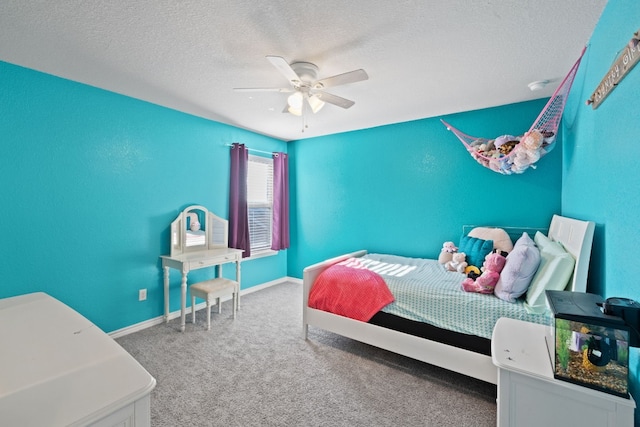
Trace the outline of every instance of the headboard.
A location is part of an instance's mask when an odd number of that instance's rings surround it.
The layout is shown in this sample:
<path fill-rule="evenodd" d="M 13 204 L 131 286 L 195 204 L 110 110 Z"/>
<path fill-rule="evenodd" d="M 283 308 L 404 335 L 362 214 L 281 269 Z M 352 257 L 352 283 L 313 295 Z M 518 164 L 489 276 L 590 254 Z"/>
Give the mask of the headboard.
<path fill-rule="evenodd" d="M 171 256 L 189 252 L 201 251 L 218 248 L 224 248 L 228 247 L 228 221 L 215 215 L 202 206 L 198 205 L 192 205 L 183 210 L 171 224 L 170 239 L 171 237 Z"/>
<path fill-rule="evenodd" d="M 548 236 L 551 240 L 559 242 L 575 259 L 575 266 L 571 286 L 571 290 L 575 292 L 586 292 L 588 271 L 595 227 L 595 223 L 591 221 L 586 221 L 555 215 L 554 214 L 551 221 Z"/>
<path fill-rule="evenodd" d="M 537 231 L 539 231 L 546 235 L 552 240 L 562 244 L 566 251 L 572 255 L 575 260 L 575 263 L 570 290 L 577 292 L 586 292 L 588 274 L 595 223 L 590 221 L 584 221 L 558 215 L 553 215 L 549 228 L 515 227 L 496 226 L 505 230 L 514 243 L 521 236 L 523 232 L 527 232 L 532 239 Z M 474 225 L 463 225 L 463 234 L 467 235 L 469 231 L 478 226 Z"/>

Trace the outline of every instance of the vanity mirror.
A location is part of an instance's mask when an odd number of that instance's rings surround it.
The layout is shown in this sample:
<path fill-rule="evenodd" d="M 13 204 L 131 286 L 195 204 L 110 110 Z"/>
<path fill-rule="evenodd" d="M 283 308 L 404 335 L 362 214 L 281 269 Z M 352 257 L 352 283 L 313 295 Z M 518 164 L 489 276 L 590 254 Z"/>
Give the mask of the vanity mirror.
<path fill-rule="evenodd" d="M 219 217 L 208 211 L 205 207 L 198 205 L 192 205 L 183 210 L 171 224 L 171 256 L 182 254 L 187 252 L 202 251 L 217 248 L 228 248 L 228 221 Z"/>

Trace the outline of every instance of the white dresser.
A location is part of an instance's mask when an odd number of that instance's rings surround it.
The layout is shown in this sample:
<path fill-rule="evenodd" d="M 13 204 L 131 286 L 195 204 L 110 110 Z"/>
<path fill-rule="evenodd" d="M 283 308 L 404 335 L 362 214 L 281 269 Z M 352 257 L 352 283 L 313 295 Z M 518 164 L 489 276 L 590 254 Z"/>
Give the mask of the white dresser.
<path fill-rule="evenodd" d="M 611 427 L 634 426 L 634 398 L 626 399 L 585 387 L 554 379 L 551 363 L 545 340 L 546 326 L 507 318 L 500 318 L 494 328 L 492 340 L 492 354 L 493 364 L 498 368 L 497 427 L 556 426 L 592 426 Z"/>
<path fill-rule="evenodd" d="M 59 301 L 44 293 L 35 293 L 0 300 L 0 425 L 25 427 L 34 426 L 150 426 L 150 393 L 156 385 L 155 379 L 128 353 L 110 337 L 81 315 Z"/>

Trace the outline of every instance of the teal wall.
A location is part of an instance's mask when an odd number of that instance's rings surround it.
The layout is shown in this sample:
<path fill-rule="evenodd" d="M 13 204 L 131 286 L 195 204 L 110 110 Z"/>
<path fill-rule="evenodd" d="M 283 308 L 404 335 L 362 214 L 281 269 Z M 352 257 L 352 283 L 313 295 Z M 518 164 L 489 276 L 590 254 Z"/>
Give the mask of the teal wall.
<path fill-rule="evenodd" d="M 634 33 L 640 28 L 640 3 L 636 0 L 610 0 L 592 36 L 563 120 L 565 137 L 564 146 L 562 206 L 562 214 L 593 220 L 596 224 L 588 291 L 607 297 L 618 296 L 640 300 L 640 287 L 635 270 L 637 253 L 640 246 L 640 228 L 637 223 L 640 218 L 640 175 L 636 159 L 640 140 L 640 65 L 636 66 L 595 111 L 584 103 L 589 98 Z M 631 357 L 632 392 L 637 400 L 640 396 L 640 362 L 637 349 L 632 349 Z M 639 411 L 636 411 L 636 424 L 640 425 Z M 640 55 L 640 45 L 635 54 Z"/>
<path fill-rule="evenodd" d="M 437 257 L 443 241 L 458 241 L 464 224 L 493 224 L 547 227 L 552 214 L 560 212 L 562 150 L 558 147 L 539 161 L 538 168 L 519 175 L 504 176 L 478 165 L 457 138 L 443 126 L 439 119 L 433 118 L 299 141 L 290 144 L 289 152 L 294 164 L 290 172 L 292 179 L 292 247 L 289 251 L 288 275 L 299 277 L 304 267 L 329 257 L 359 249 L 421 257 Z M 496 137 L 506 133 L 520 134 L 529 129 L 547 100 L 539 100 L 524 103 L 447 116 L 445 120 L 468 134 L 486 137 Z"/>
<path fill-rule="evenodd" d="M 36 291 L 44 291 L 68 304 L 108 332 L 163 315 L 162 277 L 159 256 L 169 252 L 169 223 L 189 204 L 201 204 L 220 216 L 228 216 L 229 147 L 225 144 L 241 141 L 251 148 L 268 151 L 287 151 L 284 142 L 45 74 L 0 62 L 0 219 L 0 258 L 3 262 L 0 284 L 0 298 Z M 243 262 L 242 289 L 286 276 L 286 250 L 276 256 Z M 171 311 L 179 309 L 179 275 L 172 272 Z M 211 275 L 212 271 L 198 271 L 189 276 L 195 280 Z M 139 288 L 148 288 L 148 300 L 138 302 Z M 234 266 L 228 266 L 223 273 L 233 278 Z"/>

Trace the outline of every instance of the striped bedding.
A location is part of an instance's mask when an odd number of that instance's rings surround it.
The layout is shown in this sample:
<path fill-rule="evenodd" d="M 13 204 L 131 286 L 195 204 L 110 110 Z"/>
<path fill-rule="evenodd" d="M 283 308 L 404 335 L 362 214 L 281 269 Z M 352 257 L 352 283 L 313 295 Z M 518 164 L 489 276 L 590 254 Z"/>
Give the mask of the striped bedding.
<path fill-rule="evenodd" d="M 380 254 L 367 254 L 358 260 L 369 269 L 381 275 L 394 296 L 396 301 L 383 308 L 384 312 L 417 321 L 429 323 L 440 328 L 490 339 L 496 321 L 501 317 L 508 317 L 536 323 L 548 324 L 550 320 L 547 315 L 538 315 L 530 314 L 525 310 L 523 299 L 511 304 L 492 295 L 464 292 L 460 285 L 466 275 L 460 273 L 447 271 L 437 260 L 422 259 Z"/>

